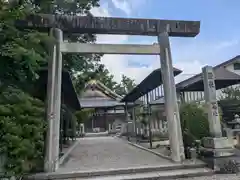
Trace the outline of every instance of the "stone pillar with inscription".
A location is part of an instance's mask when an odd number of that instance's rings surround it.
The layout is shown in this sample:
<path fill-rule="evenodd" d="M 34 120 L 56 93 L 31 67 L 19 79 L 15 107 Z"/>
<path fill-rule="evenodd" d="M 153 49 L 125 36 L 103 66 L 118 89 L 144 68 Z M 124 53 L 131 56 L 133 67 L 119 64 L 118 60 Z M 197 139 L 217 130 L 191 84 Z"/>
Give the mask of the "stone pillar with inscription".
<path fill-rule="evenodd" d="M 220 121 L 218 109 L 218 106 L 216 96 L 215 79 L 212 67 L 208 66 L 207 66 L 203 68 L 203 74 L 204 88 L 204 92 L 205 102 L 207 110 L 209 123 L 209 127 L 210 133 L 212 137 L 221 138 L 222 136 L 221 126 Z"/>
<path fill-rule="evenodd" d="M 211 152 L 214 158 L 221 157 L 227 157 L 233 155 L 233 145 L 230 140 L 226 137 L 222 137 L 222 133 L 220 119 L 218 110 L 218 106 L 216 97 L 216 93 L 215 80 L 213 69 L 211 66 L 205 66 L 202 70 L 203 77 L 204 89 L 205 104 L 207 109 L 209 125 L 210 135 L 210 137 L 207 137 L 203 138 L 203 141 L 204 151 Z M 214 161 L 214 169 L 219 167 L 220 166 L 222 161 Z"/>

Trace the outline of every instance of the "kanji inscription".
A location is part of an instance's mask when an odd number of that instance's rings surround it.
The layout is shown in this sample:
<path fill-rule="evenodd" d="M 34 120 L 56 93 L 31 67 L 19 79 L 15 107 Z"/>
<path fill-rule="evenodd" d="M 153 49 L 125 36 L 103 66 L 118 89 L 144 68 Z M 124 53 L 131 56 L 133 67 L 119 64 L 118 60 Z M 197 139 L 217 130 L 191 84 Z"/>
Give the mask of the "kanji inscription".
<path fill-rule="evenodd" d="M 142 35 L 155 36 L 162 32 L 168 32 L 169 36 L 188 37 L 194 37 L 199 33 L 200 29 L 200 22 L 198 21 L 167 20 L 151 19 L 145 19 L 123 18 L 102 17 L 84 16 L 55 15 L 45 14 L 40 14 L 36 15 L 32 15 L 28 16 L 25 20 L 16 20 L 16 26 L 20 28 L 35 28 L 45 31 L 52 27 L 56 27 L 61 29 L 65 32 L 72 33 L 82 33 L 105 34 L 121 34 L 138 35 Z"/>
<path fill-rule="evenodd" d="M 211 102 L 212 112 L 213 117 L 214 116 L 218 116 L 219 115 L 218 111 L 218 107 L 217 102 L 213 102 L 212 104 Z"/>

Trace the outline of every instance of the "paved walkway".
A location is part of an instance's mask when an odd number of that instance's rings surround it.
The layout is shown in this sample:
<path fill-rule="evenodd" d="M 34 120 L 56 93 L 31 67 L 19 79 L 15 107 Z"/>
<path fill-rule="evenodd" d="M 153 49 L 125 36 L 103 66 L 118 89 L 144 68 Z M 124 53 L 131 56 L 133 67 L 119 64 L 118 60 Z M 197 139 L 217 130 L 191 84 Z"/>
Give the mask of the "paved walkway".
<path fill-rule="evenodd" d="M 132 146 L 128 144 L 122 140 L 118 138 L 110 137 L 89 137 L 87 138 L 83 138 L 79 139 L 79 143 L 76 148 L 72 151 L 69 157 L 69 160 L 59 168 L 59 171 L 72 171 L 79 170 L 81 171 L 96 170 L 114 168 L 124 168 L 144 166 L 157 166 L 170 165 L 174 163 L 150 153 Z"/>
<path fill-rule="evenodd" d="M 221 174 L 221 175 L 219 174 L 217 175 L 212 176 L 194 177 L 190 178 L 186 178 L 174 179 L 177 180 L 238 180 L 240 179 L 240 175 L 226 174 L 225 175 Z"/>

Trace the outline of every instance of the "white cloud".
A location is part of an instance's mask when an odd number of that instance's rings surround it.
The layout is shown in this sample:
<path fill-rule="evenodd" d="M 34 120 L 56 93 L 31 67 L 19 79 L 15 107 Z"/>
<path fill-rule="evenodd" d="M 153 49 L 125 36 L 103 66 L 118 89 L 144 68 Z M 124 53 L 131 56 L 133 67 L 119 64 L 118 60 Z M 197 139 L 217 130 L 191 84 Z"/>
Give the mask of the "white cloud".
<path fill-rule="evenodd" d="M 114 5 L 117 9 L 119 9 L 124 12 L 127 16 L 131 15 L 133 13 L 139 12 L 139 8 L 143 7 L 143 5 L 148 1 L 144 0 L 111 0 Z"/>
<path fill-rule="evenodd" d="M 157 68 L 155 67 L 159 67 L 159 63 L 155 62 L 149 66 L 147 67 L 132 67 L 128 65 L 128 61 L 129 57 L 122 55 L 106 55 L 102 60 L 102 61 L 107 67 L 112 74 L 114 74 L 115 80 L 117 80 L 119 82 L 121 79 L 122 74 L 132 78 L 133 79 L 138 83 L 139 83 L 153 70 Z M 155 65 L 158 64 L 157 66 Z M 140 60 L 141 62 L 141 59 Z"/>
<path fill-rule="evenodd" d="M 112 2 L 116 8 L 117 8 L 121 10 L 127 14 L 128 15 L 132 14 L 131 13 L 131 7 L 129 1 L 130 0 L 112 0 Z"/>
<path fill-rule="evenodd" d="M 102 61 L 103 65 L 104 63 L 108 69 L 114 76 L 115 80 L 119 82 L 121 79 L 122 74 L 130 75 L 128 74 L 130 73 L 126 73 L 127 61 L 125 57 L 126 56 L 114 55 L 104 55 L 101 61 Z M 126 35 L 97 35 L 97 43 L 101 43 L 120 44 L 125 42 L 128 40 L 128 36 Z M 108 5 L 102 5 L 101 7 L 97 8 L 93 8 L 91 11 L 93 15 L 98 16 L 107 17 L 111 15 L 106 7 L 107 6 L 108 8 Z"/>
<path fill-rule="evenodd" d="M 239 44 L 239 40 L 233 39 L 234 40 L 220 42 L 215 48 L 216 50 L 220 50 L 226 48 L 232 47 L 238 45 Z"/>
<path fill-rule="evenodd" d="M 119 82 L 121 79 L 122 74 L 132 78 L 138 83 L 142 81 L 151 71 L 160 67 L 159 58 L 155 56 L 151 56 L 152 61 L 147 61 L 150 59 L 143 56 L 134 57 L 134 61 L 136 59 L 140 62 L 146 63 L 150 64 L 146 67 L 133 67 L 128 65 L 128 61 L 132 56 L 120 55 L 104 55 L 101 61 L 105 64 L 108 69 L 114 76 L 115 80 Z M 174 67 L 181 69 L 184 72 L 176 78 L 176 82 L 180 81 L 187 78 L 193 74 L 199 73 L 203 65 L 197 61 L 192 61 L 180 62 L 174 63 Z M 128 43 L 129 36 L 125 35 L 97 35 L 97 43 L 102 43 L 121 44 Z M 135 7 L 139 8 L 140 6 L 145 0 L 133 0 L 129 1 L 125 0 L 112 0 L 113 4 L 114 4 L 115 8 L 123 9 L 126 14 L 129 14 L 132 9 L 133 5 L 137 5 Z M 109 7 L 107 3 L 106 3 L 97 8 L 93 8 L 91 11 L 93 15 L 107 17 L 112 16 L 109 11 Z M 145 44 L 150 44 L 151 42 L 142 38 L 134 43 Z"/>
<path fill-rule="evenodd" d="M 91 13 L 95 16 L 105 17 L 109 17 L 110 15 L 109 11 L 107 11 L 109 10 L 103 7 L 95 7 L 91 9 Z"/>
<path fill-rule="evenodd" d="M 186 61 L 188 62 L 182 62 L 174 63 L 173 66 L 183 71 L 181 74 L 175 77 L 175 83 L 177 83 L 189 78 L 201 72 L 202 71 L 202 67 L 203 67 L 207 64 L 203 64 L 196 60 L 190 62 Z"/>

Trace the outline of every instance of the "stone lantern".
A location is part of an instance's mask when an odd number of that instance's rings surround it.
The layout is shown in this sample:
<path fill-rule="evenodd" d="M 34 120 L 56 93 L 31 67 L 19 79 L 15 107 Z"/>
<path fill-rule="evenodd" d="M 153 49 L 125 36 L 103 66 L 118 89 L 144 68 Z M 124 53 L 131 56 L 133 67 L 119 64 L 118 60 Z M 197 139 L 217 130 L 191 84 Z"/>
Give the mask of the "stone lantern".
<path fill-rule="evenodd" d="M 238 114 L 237 113 L 234 117 L 234 120 L 230 122 L 228 122 L 228 126 L 229 124 L 234 131 L 236 130 L 239 130 L 240 133 L 240 118 Z"/>
<path fill-rule="evenodd" d="M 144 106 L 143 109 L 143 114 L 144 118 L 147 118 L 148 119 L 147 122 L 149 130 L 149 138 L 150 148 L 152 148 L 152 133 L 151 129 L 150 116 L 152 112 L 151 111 L 151 106 L 150 108 L 149 104 L 148 104 Z"/>
<path fill-rule="evenodd" d="M 232 129 L 233 134 L 236 138 L 237 142 L 236 146 L 239 147 L 240 147 L 240 118 L 238 114 L 237 113 L 234 117 L 234 120 L 230 122 L 228 122 L 229 126 L 230 124 Z"/>

